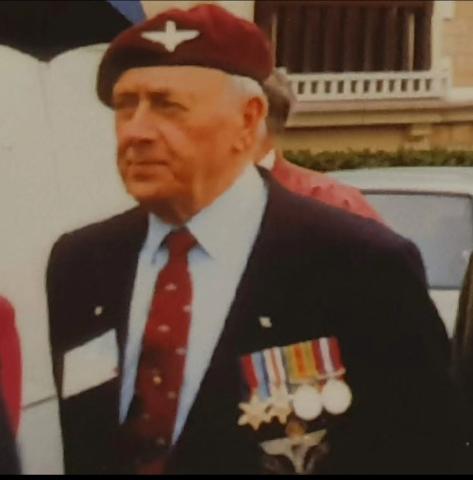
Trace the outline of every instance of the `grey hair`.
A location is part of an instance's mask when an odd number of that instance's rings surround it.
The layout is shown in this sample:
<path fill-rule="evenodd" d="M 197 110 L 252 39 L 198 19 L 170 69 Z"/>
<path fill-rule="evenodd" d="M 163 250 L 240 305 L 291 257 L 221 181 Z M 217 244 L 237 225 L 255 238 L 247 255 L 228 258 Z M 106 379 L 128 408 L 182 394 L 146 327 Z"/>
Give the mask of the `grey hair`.
<path fill-rule="evenodd" d="M 232 85 L 243 98 L 248 99 L 252 97 L 260 98 L 268 106 L 268 101 L 262 86 L 255 80 L 249 77 L 237 75 L 230 75 Z M 260 141 L 265 138 L 267 131 L 266 119 L 261 119 L 257 126 L 256 137 Z"/>
<path fill-rule="evenodd" d="M 267 97 L 269 109 L 267 119 L 267 126 L 270 133 L 275 135 L 279 135 L 284 131 L 289 115 L 290 115 L 297 100 L 292 88 L 291 83 L 283 70 L 274 69 L 271 75 L 265 82 L 263 86 L 263 90 Z"/>
<path fill-rule="evenodd" d="M 261 85 L 255 80 L 249 77 L 237 75 L 231 75 L 232 82 L 236 89 L 244 95 L 249 97 L 254 96 L 264 98 L 266 98 L 265 94 Z"/>

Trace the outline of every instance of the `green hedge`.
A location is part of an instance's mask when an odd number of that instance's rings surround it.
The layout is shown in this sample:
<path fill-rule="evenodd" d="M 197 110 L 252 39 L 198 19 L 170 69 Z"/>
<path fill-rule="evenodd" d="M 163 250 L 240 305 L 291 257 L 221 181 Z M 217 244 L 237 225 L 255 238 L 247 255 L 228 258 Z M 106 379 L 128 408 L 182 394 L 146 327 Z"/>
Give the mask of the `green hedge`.
<path fill-rule="evenodd" d="M 394 152 L 362 150 L 364 151 L 326 151 L 318 153 L 313 153 L 307 150 L 292 151 L 288 150 L 284 152 L 285 157 L 292 162 L 307 168 L 323 172 L 344 169 L 366 168 L 392 166 L 473 166 L 473 151 L 457 150 L 459 151 L 437 150 L 401 150 Z"/>

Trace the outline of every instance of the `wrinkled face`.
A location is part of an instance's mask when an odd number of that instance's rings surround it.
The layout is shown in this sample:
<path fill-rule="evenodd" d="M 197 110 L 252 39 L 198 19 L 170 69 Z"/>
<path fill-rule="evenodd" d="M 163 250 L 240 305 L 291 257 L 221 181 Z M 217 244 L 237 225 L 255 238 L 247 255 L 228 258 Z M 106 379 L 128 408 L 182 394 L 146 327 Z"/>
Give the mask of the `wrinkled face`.
<path fill-rule="evenodd" d="M 119 170 L 128 191 L 137 201 L 158 214 L 168 210 L 184 217 L 192 215 L 210 203 L 233 183 L 247 162 L 238 159 L 241 155 L 241 139 L 244 128 L 244 104 L 242 97 L 238 95 L 230 76 L 217 70 L 198 67 L 177 66 L 136 68 L 125 71 L 114 86 L 112 103 L 115 111 L 116 131 L 118 146 L 117 158 Z"/>

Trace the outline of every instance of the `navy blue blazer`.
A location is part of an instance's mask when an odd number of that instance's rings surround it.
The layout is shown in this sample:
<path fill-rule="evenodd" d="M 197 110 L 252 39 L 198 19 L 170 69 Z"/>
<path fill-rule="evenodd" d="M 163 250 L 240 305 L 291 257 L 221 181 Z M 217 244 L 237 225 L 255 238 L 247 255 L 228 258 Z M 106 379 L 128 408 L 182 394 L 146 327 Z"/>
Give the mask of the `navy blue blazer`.
<path fill-rule="evenodd" d="M 455 471 L 458 453 L 464 444 L 456 397 L 448 375 L 449 348 L 444 326 L 427 292 L 422 262 L 416 246 L 378 223 L 290 193 L 273 180 L 267 179 L 269 191 L 268 202 L 260 230 L 235 296 L 221 336 L 181 436 L 176 444 L 168 470 L 172 473 L 258 473 L 263 471 L 264 456 L 259 443 L 265 433 L 237 426 L 243 381 L 238 364 L 240 355 L 273 346 L 285 345 L 326 336 L 338 337 L 347 372 L 346 379 L 353 393 L 353 402 L 347 413 L 326 420 L 328 452 L 316 467 L 318 471 L 328 473 L 433 473 Z M 50 258 L 47 277 L 50 319 L 50 336 L 56 385 L 61 393 L 64 353 L 89 341 L 110 329 L 116 329 L 122 361 L 126 337 L 130 300 L 139 252 L 147 231 L 147 214 L 138 208 L 63 236 L 54 245 Z M 118 473 L 133 470 L 128 458 L 117 450 L 119 389 L 120 375 L 115 379 L 60 401 L 66 473 Z M 272 328 L 263 328 L 258 320 L 262 316 L 271 317 Z M 103 313 L 98 318 L 93 312 L 97 305 L 103 306 Z"/>

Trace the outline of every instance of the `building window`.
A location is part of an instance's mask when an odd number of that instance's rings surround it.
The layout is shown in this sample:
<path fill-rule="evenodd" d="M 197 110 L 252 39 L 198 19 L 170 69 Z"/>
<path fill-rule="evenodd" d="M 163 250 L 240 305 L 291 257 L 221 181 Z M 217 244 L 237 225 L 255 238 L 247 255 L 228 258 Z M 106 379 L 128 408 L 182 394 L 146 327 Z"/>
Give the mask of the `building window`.
<path fill-rule="evenodd" d="M 429 0 L 409 1 L 363 0 L 311 1 L 287 0 L 273 1 L 255 1 L 255 21 L 267 33 L 274 43 L 277 66 L 284 67 L 291 73 L 350 72 L 416 71 L 431 70 L 431 31 L 433 2 Z"/>

